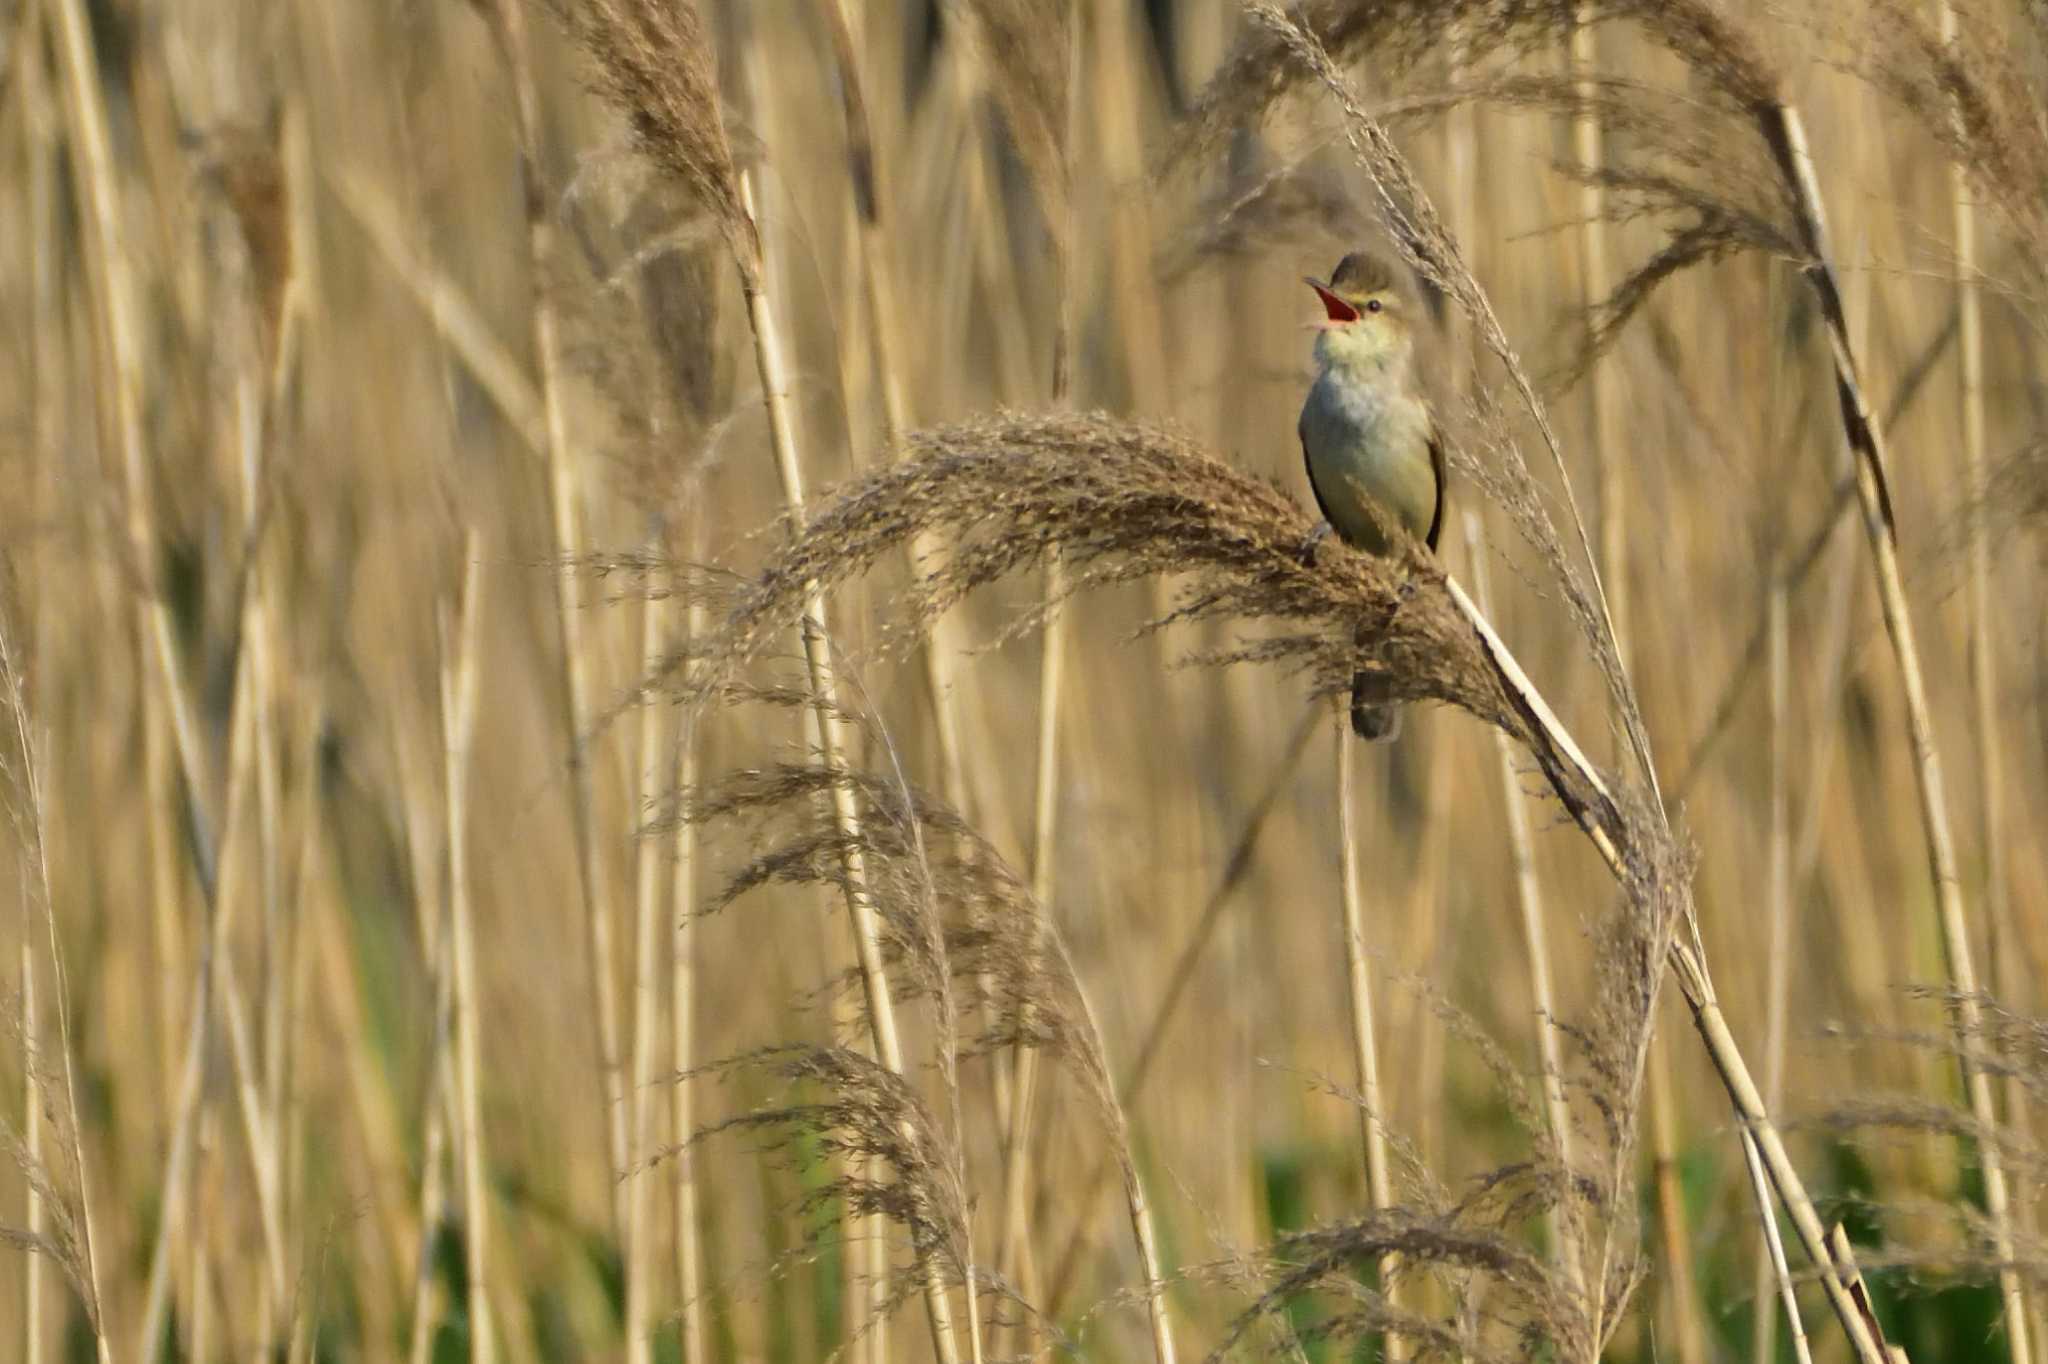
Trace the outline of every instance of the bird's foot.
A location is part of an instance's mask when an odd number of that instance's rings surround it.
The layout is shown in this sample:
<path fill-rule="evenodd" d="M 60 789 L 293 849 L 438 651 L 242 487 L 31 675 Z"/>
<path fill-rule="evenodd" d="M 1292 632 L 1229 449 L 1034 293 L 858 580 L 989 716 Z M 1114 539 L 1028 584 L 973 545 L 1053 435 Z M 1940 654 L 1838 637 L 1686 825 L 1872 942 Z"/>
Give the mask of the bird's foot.
<path fill-rule="evenodd" d="M 1305 538 L 1299 547 L 1298 554 L 1304 567 L 1313 570 L 1317 563 L 1317 551 L 1321 542 L 1333 532 L 1332 523 L 1325 519 L 1318 522 L 1317 528 Z"/>

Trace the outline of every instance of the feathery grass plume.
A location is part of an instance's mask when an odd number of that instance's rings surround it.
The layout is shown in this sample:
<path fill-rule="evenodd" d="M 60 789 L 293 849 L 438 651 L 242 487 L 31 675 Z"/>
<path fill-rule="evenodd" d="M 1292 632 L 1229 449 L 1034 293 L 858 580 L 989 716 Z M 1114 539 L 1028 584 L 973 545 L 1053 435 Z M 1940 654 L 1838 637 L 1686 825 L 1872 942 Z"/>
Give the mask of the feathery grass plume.
<path fill-rule="evenodd" d="M 992 84 L 1019 157 L 1027 171 L 1049 231 L 1063 243 L 1068 233 L 1070 187 L 1067 149 L 1069 138 L 1072 29 L 1077 20 L 1075 0 L 949 0 L 950 9 L 970 15 L 983 68 Z"/>
<path fill-rule="evenodd" d="M 1995 1284 L 2003 1272 L 2014 1271 L 2038 1290 L 2048 1285 L 2048 1245 L 2016 1228 L 2003 1227 L 1967 1201 L 1891 1194 L 1881 1190 L 1845 1201 L 1860 1221 L 1877 1229 L 1882 1244 L 1857 1254 L 1897 1292 L 1934 1291 L 1959 1284 Z M 1918 1145 L 1931 1135 L 1993 1152 L 2021 1187 L 2048 1185 L 2048 1154 L 2028 1135 L 2029 1117 L 2017 1107 L 1992 1124 L 1984 1125 L 1969 1107 L 1910 1094 L 1859 1094 L 1841 1097 L 1823 1096 L 1801 1122 L 1862 1153 Z M 1985 1069 L 2015 1082 L 2008 1096 L 2031 1109 L 2048 1102 L 2048 1020 L 2009 1009 L 1993 996 L 1977 998 L 1976 1027 L 1966 1038 L 1947 1032 L 1830 1028 L 1831 1039 L 1859 1046 L 1890 1045 Z M 1907 994 L 1939 1000 L 1955 1013 L 1953 991 L 1914 987 Z"/>
<path fill-rule="evenodd" d="M 549 0 L 567 29 L 583 44 L 592 59 L 585 66 L 596 92 L 625 116 L 639 152 L 703 205 L 728 243 L 750 294 L 760 286 L 760 246 L 757 229 L 741 198 L 738 173 L 721 106 L 714 63 L 715 46 L 695 3 L 645 0 Z"/>
<path fill-rule="evenodd" d="M 724 1133 L 752 1133 L 803 1177 L 807 1187 L 797 1210 L 809 1220 L 805 1236 L 813 1248 L 840 1222 L 850 1226 L 864 1218 L 884 1218 L 905 1230 L 910 1245 L 911 1263 L 888 1287 L 886 1303 L 892 1310 L 923 1289 L 934 1275 L 957 1285 L 969 1264 L 967 1210 L 953 1176 L 958 1151 L 910 1081 L 853 1048 L 791 1045 L 772 1047 L 695 1068 L 674 1078 L 689 1083 L 751 1071 L 773 1076 L 791 1088 L 786 1099 L 702 1127 L 655 1160 L 685 1153 Z"/>
<path fill-rule="evenodd" d="M 1641 1256 L 1631 1251 L 1608 1258 L 1593 1298 L 1571 1266 L 1528 1245 L 1528 1224 L 1547 1215 L 1578 1225 L 1626 1226 L 1633 1245 L 1634 1183 L 1605 1179 L 1599 1166 L 1626 1171 L 1628 1162 L 1607 1160 L 1606 1142 L 1615 1135 L 1633 1141 L 1611 1120 L 1617 1105 L 1637 1106 L 1631 1095 L 1601 1091 L 1608 1077 L 1598 1065 L 1581 1073 L 1583 1132 L 1603 1159 L 1590 1166 L 1567 1166 L 1544 1109 L 1531 1096 L 1529 1078 L 1477 1023 L 1421 984 L 1450 1037 L 1477 1059 L 1514 1126 L 1531 1144 L 1529 1157 L 1467 1177 L 1457 1192 L 1443 1186 L 1405 1145 L 1404 1202 L 1282 1238 L 1265 1253 L 1266 1288 L 1236 1319 L 1208 1358 L 1227 1358 L 1257 1322 L 1286 1310 L 1304 1293 L 1317 1293 L 1332 1304 L 1330 1315 L 1307 1330 L 1316 1340 L 1349 1343 L 1382 1334 L 1413 1358 L 1495 1360 L 1553 1353 L 1568 1360 L 1597 1358 L 1645 1274 Z M 1396 1301 L 1393 1286 L 1427 1276 L 1442 1282 L 1449 1310 L 1436 1316 Z M 1392 1281 L 1361 1283 L 1358 1269 L 1393 1256 Z M 1592 1018 L 1562 1029 L 1576 1041 L 1591 1041 L 1601 1022 Z M 1331 1091 L 1357 1105 L 1366 1098 L 1331 1086 Z"/>
<path fill-rule="evenodd" d="M 1310 154 L 1292 161 L 1266 166 L 1234 166 L 1231 180 L 1213 189 L 1165 250 L 1155 268 L 1161 284 L 1174 284 L 1219 257 L 1246 256 L 1284 246 L 1323 248 L 1333 241 L 1352 242 L 1370 231 L 1371 218 L 1317 155 Z"/>
<path fill-rule="evenodd" d="M 949 547 L 942 559 L 927 560 L 882 627 L 878 648 L 900 651 L 938 615 L 988 583 L 1038 567 L 1054 548 L 1070 561 L 1069 593 L 1166 574 L 1183 581 L 1175 608 L 1155 625 L 1206 620 L 1273 622 L 1283 632 L 1239 640 L 1206 661 L 1275 663 L 1307 675 L 1319 697 L 1346 690 L 1354 662 L 1383 674 L 1398 700 L 1448 700 L 1525 739 L 1528 726 L 1506 699 L 1481 650 L 1443 593 L 1441 574 L 1423 555 L 1381 560 L 1325 541 L 1307 556 L 1315 521 L 1282 489 L 1236 470 L 1172 429 L 1095 414 L 1001 414 L 912 434 L 905 459 L 846 484 L 825 499 L 758 578 L 737 591 L 719 634 L 699 644 L 679 679 L 686 699 L 701 703 L 767 651 L 801 613 L 807 583 L 829 590 L 871 569 L 918 531 Z M 1355 661 L 1349 629 L 1361 619 L 1375 624 L 1373 657 Z M 1029 630 L 1045 605 L 1027 607 L 1010 632 Z"/>
<path fill-rule="evenodd" d="M 738 771 L 697 790 L 677 792 L 669 818 L 692 824 L 744 825 L 759 850 L 734 870 L 701 912 L 714 914 L 769 883 L 846 885 L 847 840 L 858 839 L 865 884 L 884 926 L 883 945 L 900 1001 L 926 1000 L 932 1008 L 940 1074 L 951 1109 L 948 1127 L 936 1122 L 908 1083 L 863 1060 L 806 1049 L 795 1051 L 839 1097 L 821 1108 L 773 1112 L 767 1124 L 792 1132 L 839 1133 L 827 1149 L 881 1158 L 897 1178 L 894 1194 L 852 1162 L 833 1179 L 849 1214 L 882 1213 L 907 1229 L 913 1255 L 903 1283 L 927 1283 L 930 1273 L 1004 1293 L 1038 1316 L 1012 1285 L 989 1281 L 974 1268 L 966 1220 L 970 1186 L 960 1149 L 959 1058 L 990 1058 L 1022 1047 L 1062 1060 L 1097 1114 L 1120 1172 L 1146 1283 L 1142 1291 L 1159 1359 L 1172 1358 L 1163 1280 L 1144 1190 L 1096 1022 L 1060 935 L 1022 877 L 951 806 L 908 785 L 899 769 L 877 774 L 806 761 Z M 985 993 L 979 1031 L 963 1037 L 955 991 L 961 986 Z M 729 695 L 780 705 L 811 705 L 802 690 L 730 688 Z M 849 793 L 862 814 L 850 827 L 822 815 L 828 792 Z M 837 988 L 856 991 L 859 976 L 848 971 Z"/>
<path fill-rule="evenodd" d="M 2048 123 L 2043 122 L 2048 103 L 2003 15 L 1973 0 L 1950 0 L 1955 32 L 1946 40 L 1923 6 L 1907 0 L 1865 0 L 1868 10 L 1835 34 L 1845 64 L 1862 74 L 1906 109 L 1964 170 L 1979 201 L 1992 205 L 2022 248 L 2016 258 L 2037 289 L 2048 286 Z"/>
<path fill-rule="evenodd" d="M 2037 536 L 2048 537 L 2048 436 L 2036 436 L 1989 471 L 1981 504 L 1966 509 L 1965 515 L 1981 519 L 1994 544 L 2018 532 L 2030 532 Z M 1959 549 L 1967 531 L 1955 538 Z"/>
<path fill-rule="evenodd" d="M 71 1160 L 74 1187 L 67 1187 L 8 1120 L 0 1116 L 0 1150 L 38 1197 L 46 1229 L 0 1223 L 0 1241 L 54 1262 L 73 1288 L 93 1335 L 104 1338 L 85 1187 L 72 1066 L 73 1051 L 64 972 L 49 895 L 45 803 L 38 741 L 23 675 L 5 614 L 0 612 L 0 704 L 9 717 L 0 746 L 0 803 L 22 858 L 20 911 L 24 943 L 32 940 L 37 918 L 43 921 L 57 978 L 62 1074 L 53 1069 L 50 1058 L 23 1033 L 20 1010 L 8 1009 L 8 1030 L 15 1035 L 30 1088 L 44 1111 L 40 1118 L 57 1128 L 59 1151 Z M 13 603 L 0 601 L 1 612 Z"/>

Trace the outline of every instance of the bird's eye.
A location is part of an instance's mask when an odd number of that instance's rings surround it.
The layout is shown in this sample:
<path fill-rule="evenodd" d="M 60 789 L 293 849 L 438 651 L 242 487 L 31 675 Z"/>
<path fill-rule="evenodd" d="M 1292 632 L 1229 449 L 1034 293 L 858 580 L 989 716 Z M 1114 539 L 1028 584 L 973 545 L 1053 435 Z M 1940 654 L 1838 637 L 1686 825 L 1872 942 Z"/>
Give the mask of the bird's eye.
<path fill-rule="evenodd" d="M 1368 312 L 1379 313 L 1382 309 L 1382 303 L 1380 299 L 1375 298 L 1370 300 L 1365 304 Z"/>

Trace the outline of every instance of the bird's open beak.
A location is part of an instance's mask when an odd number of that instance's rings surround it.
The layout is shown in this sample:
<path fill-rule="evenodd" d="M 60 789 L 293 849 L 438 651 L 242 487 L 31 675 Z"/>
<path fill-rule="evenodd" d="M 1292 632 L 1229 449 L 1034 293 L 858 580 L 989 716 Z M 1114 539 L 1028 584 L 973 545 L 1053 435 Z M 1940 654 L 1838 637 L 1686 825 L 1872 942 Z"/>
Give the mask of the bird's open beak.
<path fill-rule="evenodd" d="M 1327 284 L 1312 277 L 1304 277 L 1304 282 L 1316 291 L 1327 311 L 1327 322 L 1322 325 L 1356 322 L 1360 315 L 1358 310 L 1332 291 Z"/>

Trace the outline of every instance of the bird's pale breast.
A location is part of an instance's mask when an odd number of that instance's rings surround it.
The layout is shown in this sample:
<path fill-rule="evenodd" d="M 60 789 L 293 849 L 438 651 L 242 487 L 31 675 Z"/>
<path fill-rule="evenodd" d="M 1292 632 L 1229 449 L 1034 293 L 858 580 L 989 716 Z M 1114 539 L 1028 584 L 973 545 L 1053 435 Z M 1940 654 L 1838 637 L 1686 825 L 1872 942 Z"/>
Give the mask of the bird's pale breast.
<path fill-rule="evenodd" d="M 1317 497 L 1339 536 L 1370 553 L 1386 553 L 1389 547 L 1377 521 L 1367 510 L 1368 498 L 1383 519 L 1390 516 L 1418 539 L 1428 536 L 1437 502 L 1436 473 L 1430 455 L 1431 420 L 1424 402 L 1387 384 L 1364 383 L 1334 368 L 1325 370 L 1311 388 L 1300 418 L 1300 435 Z"/>

